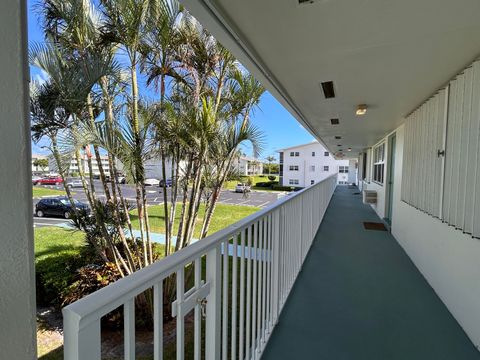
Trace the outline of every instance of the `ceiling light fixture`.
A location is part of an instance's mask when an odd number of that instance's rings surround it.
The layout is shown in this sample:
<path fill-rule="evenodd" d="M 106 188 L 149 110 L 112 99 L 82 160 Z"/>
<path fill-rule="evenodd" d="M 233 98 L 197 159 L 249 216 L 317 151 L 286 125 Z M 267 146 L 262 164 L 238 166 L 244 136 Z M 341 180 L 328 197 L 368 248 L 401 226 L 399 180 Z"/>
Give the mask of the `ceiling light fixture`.
<path fill-rule="evenodd" d="M 361 116 L 361 115 L 365 115 L 367 111 L 367 105 L 365 104 L 361 104 L 357 106 L 356 115 Z"/>
<path fill-rule="evenodd" d="M 352 149 L 350 148 L 348 148 L 348 151 L 352 151 Z"/>

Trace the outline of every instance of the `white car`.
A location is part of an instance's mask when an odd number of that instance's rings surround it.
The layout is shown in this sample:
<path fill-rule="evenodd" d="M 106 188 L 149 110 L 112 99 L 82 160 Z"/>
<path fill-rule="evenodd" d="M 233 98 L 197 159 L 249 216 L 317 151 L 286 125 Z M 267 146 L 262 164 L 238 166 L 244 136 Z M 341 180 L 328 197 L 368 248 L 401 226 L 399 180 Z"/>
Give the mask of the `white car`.
<path fill-rule="evenodd" d="M 66 185 L 70 188 L 82 188 L 83 186 L 82 181 L 79 179 L 73 179 L 69 181 L 68 181 Z"/>
<path fill-rule="evenodd" d="M 37 185 L 40 179 L 41 181 L 42 177 L 38 176 L 32 176 L 32 183 L 33 185 Z"/>
<path fill-rule="evenodd" d="M 160 181 L 158 179 L 152 178 L 147 178 L 149 179 L 145 179 L 144 184 L 146 186 L 158 186 L 160 185 Z"/>
<path fill-rule="evenodd" d="M 251 186 L 246 184 L 240 183 L 236 185 L 235 192 L 237 193 L 241 193 L 250 192 L 251 190 Z"/>

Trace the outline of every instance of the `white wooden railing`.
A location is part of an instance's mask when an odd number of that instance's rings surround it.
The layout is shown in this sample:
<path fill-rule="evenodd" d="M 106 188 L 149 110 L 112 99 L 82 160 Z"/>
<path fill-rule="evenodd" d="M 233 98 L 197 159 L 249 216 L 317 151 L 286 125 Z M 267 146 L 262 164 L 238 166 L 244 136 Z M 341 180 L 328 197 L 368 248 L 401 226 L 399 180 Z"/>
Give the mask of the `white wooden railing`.
<path fill-rule="evenodd" d="M 336 186 L 336 174 L 299 192 L 286 196 L 272 205 L 230 226 L 88 296 L 64 308 L 64 355 L 66 360 L 96 360 L 101 358 L 101 318 L 118 307 L 123 307 L 124 319 L 124 358 L 130 360 L 135 359 L 135 297 L 149 289 L 153 289 L 153 347 L 155 360 L 164 358 L 163 323 L 163 288 L 166 278 L 175 275 L 176 289 L 176 299 L 172 306 L 172 314 L 176 319 L 176 359 L 185 359 L 185 318 L 188 314 L 194 320 L 187 323 L 193 326 L 193 349 L 194 359 L 259 359 L 263 351 L 310 247 Z M 194 275 L 189 290 L 185 291 L 187 271 L 193 271 Z"/>

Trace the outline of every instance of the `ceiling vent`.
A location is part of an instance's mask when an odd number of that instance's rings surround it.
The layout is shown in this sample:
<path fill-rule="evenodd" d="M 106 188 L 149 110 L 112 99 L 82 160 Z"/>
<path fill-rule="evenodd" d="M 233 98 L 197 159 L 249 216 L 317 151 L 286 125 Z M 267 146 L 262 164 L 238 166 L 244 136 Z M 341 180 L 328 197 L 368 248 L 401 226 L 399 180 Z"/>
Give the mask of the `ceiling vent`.
<path fill-rule="evenodd" d="M 337 118 L 332 118 L 334 119 L 330 119 L 332 125 L 338 125 L 339 123 L 339 119 Z"/>
<path fill-rule="evenodd" d="M 335 139 L 341 139 L 343 137 L 339 136 L 335 136 Z"/>
<path fill-rule="evenodd" d="M 301 5 L 305 5 L 312 4 L 320 2 L 325 2 L 325 0 L 297 0 L 298 4 Z"/>
<path fill-rule="evenodd" d="M 321 85 L 323 91 L 326 99 L 335 98 L 335 94 L 334 85 L 333 81 L 328 81 L 326 82 L 322 82 Z"/>

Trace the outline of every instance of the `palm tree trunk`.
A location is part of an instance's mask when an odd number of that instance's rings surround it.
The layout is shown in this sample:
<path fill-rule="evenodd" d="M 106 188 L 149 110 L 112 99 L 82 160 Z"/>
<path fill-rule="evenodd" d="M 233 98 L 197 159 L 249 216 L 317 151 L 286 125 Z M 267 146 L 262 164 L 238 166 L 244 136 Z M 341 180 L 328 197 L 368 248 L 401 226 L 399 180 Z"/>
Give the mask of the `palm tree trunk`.
<path fill-rule="evenodd" d="M 93 145 L 95 157 L 96 158 L 97 166 L 99 170 L 100 179 L 102 184 L 107 201 L 111 201 L 110 191 L 109 190 L 104 171 L 99 150 L 97 145 Z M 95 119 L 92 102 L 90 93 L 87 96 L 87 105 L 89 116 L 90 126 L 95 127 Z"/>
<path fill-rule="evenodd" d="M 175 247 L 175 251 L 178 251 L 181 247 L 184 231 L 186 220 L 187 207 L 188 193 L 188 184 L 190 180 L 193 166 L 192 161 L 192 155 L 190 155 L 187 167 L 187 171 L 184 179 L 182 193 L 183 191 L 183 197 L 181 211 L 180 219 Z"/>
<path fill-rule="evenodd" d="M 94 201 L 93 200 L 85 178 L 85 175 L 82 167 L 82 163 L 79 150 L 76 150 L 75 155 L 77 163 L 78 170 L 82 184 L 83 189 L 86 195 L 89 202 L 91 208 L 93 209 L 94 205 Z"/>
<path fill-rule="evenodd" d="M 165 234 L 166 240 L 165 244 L 166 248 L 166 256 L 168 256 L 171 243 L 171 234 L 169 214 L 168 203 L 168 199 L 166 181 L 167 181 L 166 176 L 166 161 L 165 156 L 164 145 L 161 143 L 160 148 L 161 163 L 163 182 L 163 199 L 165 230 Z"/>
<path fill-rule="evenodd" d="M 221 191 L 226 180 L 227 175 L 232 163 L 234 159 L 235 152 L 234 151 L 230 154 L 225 168 L 224 168 L 219 182 L 217 182 L 216 186 L 213 192 L 213 194 L 210 200 L 210 205 L 206 211 L 200 237 L 201 239 L 207 236 L 208 232 L 216 207 Z"/>

